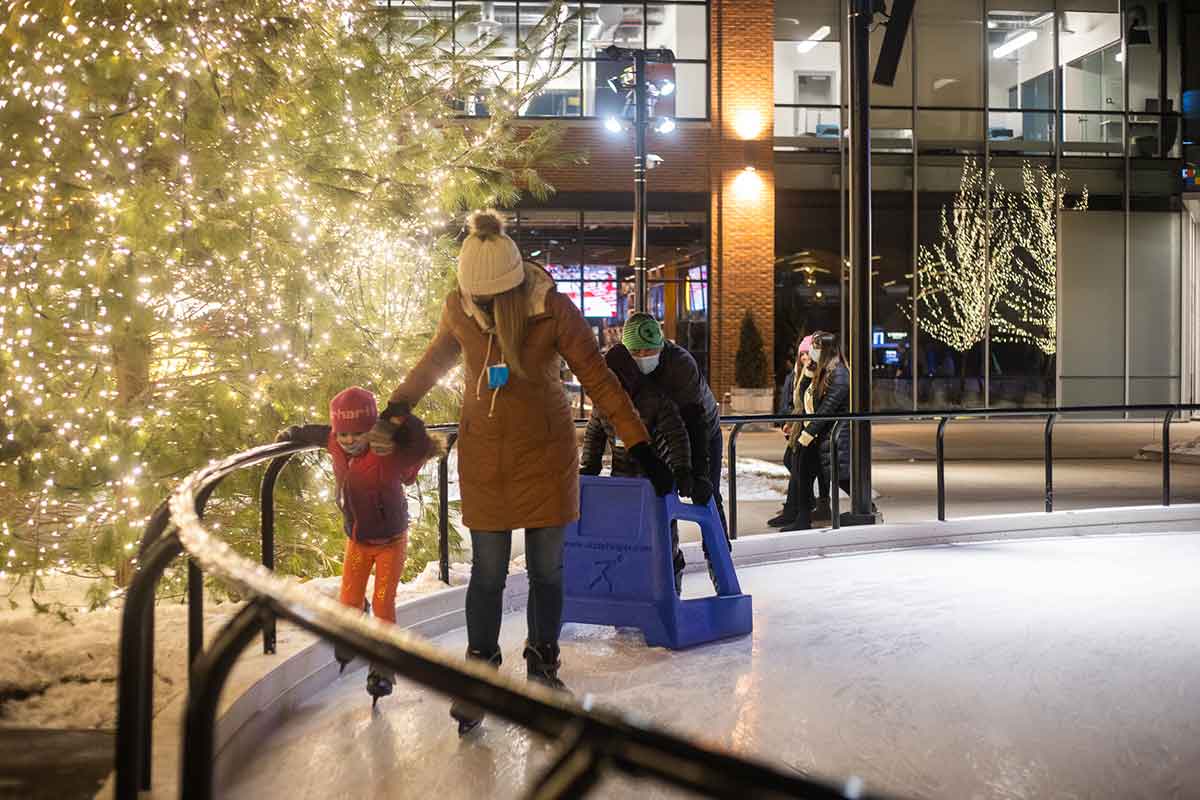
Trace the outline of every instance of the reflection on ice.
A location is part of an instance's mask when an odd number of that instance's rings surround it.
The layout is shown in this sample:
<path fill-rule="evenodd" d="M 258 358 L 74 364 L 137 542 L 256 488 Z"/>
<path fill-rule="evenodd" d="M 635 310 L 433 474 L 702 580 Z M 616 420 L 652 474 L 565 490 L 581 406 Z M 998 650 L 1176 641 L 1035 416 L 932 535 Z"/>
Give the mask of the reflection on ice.
<path fill-rule="evenodd" d="M 738 577 L 755 599 L 754 636 L 681 652 L 645 647 L 638 632 L 580 625 L 564 627 L 562 676 L 578 696 L 698 738 L 706 743 L 814 775 L 862 778 L 868 790 L 929 798 L 1186 797 L 1200 792 L 1200 745 L 1196 709 L 1200 707 L 1200 628 L 1193 619 L 1199 599 L 1200 534 L 1168 534 L 939 547 L 804 561 L 743 569 Z M 442 698 L 403 682 L 372 717 L 362 671 L 345 677 L 292 713 L 286 725 L 257 747 L 256 758 L 220 792 L 226 798 L 359 796 L 485 798 L 514 797 L 549 762 L 552 746 L 501 720 L 489 719 L 478 736 L 459 741 Z M 521 675 L 524 613 L 506 617 L 503 640 L 506 673 Z M 597 797 L 677 797 L 661 786 L 608 778 Z M 457 654 L 465 648 L 465 633 L 457 630 L 436 642 Z M 688 592 L 704 592 L 707 574 L 686 575 Z"/>

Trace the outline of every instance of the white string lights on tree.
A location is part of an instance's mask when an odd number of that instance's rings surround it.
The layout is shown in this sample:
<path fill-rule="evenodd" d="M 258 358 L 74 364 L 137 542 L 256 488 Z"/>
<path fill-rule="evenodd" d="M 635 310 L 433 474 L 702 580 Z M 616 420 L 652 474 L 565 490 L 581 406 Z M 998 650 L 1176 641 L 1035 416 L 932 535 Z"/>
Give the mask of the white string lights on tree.
<path fill-rule="evenodd" d="M 964 161 L 959 186 L 951 208 L 942 207 L 939 229 L 940 239 L 932 245 L 921 245 L 918 257 L 918 311 L 922 330 L 959 353 L 965 353 L 990 335 L 992 341 L 1031 344 L 1048 356 L 1056 352 L 1057 215 L 1063 210 L 1086 211 L 1088 202 L 1087 188 L 1070 208 L 1064 205 L 1067 179 L 1042 165 L 1021 164 L 1022 191 L 1013 193 L 995 181 L 994 169 L 988 171 L 986 187 L 983 170 L 973 157 Z"/>
<path fill-rule="evenodd" d="M 0 577 L 52 569 L 106 573 L 125 569 L 145 518 L 178 476 L 218 455 L 270 439 L 282 424 L 323 417 L 323 399 L 347 384 L 391 381 L 431 327 L 453 251 L 454 220 L 465 209 L 513 201 L 521 190 L 547 192 L 533 167 L 560 162 L 555 128 L 516 129 L 515 113 L 562 72 L 572 18 L 554 3 L 541 23 L 526 30 L 515 57 L 546 66 L 520 81 L 490 69 L 498 38 L 465 36 L 480 21 L 477 9 L 450 21 L 431 16 L 416 2 L 387 13 L 368 0 L 170 0 L 152 4 L 13 1 L 5 3 L 0 23 L 0 493 Z M 455 119 L 464 98 L 485 98 L 492 116 L 463 122 Z M 254 495 L 250 478 L 227 493 L 245 499 Z"/>

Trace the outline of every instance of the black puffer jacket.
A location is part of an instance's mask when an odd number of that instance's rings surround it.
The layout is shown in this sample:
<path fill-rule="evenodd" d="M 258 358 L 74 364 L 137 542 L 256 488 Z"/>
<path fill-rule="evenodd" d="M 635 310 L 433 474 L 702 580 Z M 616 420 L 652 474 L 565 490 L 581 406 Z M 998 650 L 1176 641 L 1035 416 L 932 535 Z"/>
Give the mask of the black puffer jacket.
<path fill-rule="evenodd" d="M 828 386 L 823 396 L 815 397 L 814 415 L 849 413 L 850 380 L 848 370 L 843 363 L 835 366 Z M 831 470 L 831 450 L 829 433 L 834 423 L 832 420 L 815 420 L 805 423 L 805 430 L 817 439 L 816 444 L 820 447 L 823 468 L 828 475 Z M 850 472 L 851 425 L 847 422 L 841 422 L 838 433 L 838 479 L 848 479 Z"/>
<path fill-rule="evenodd" d="M 666 340 L 657 369 L 642 378 L 653 384 L 676 406 L 687 429 L 690 443 L 693 475 L 709 477 L 709 442 L 720 434 L 720 411 L 714 395 L 699 371 L 697 363 L 688 351 L 672 342 Z M 636 368 L 636 364 L 623 345 L 615 345 L 608 354 L 621 351 Z"/>
<path fill-rule="evenodd" d="M 605 355 L 606 362 L 629 394 L 642 420 L 649 431 L 658 454 L 676 474 L 691 475 L 691 449 L 687 430 L 676 405 L 642 375 L 627 350 L 614 348 Z M 643 474 L 640 465 L 619 441 L 612 423 L 597 409 L 593 408 L 592 415 L 585 430 L 581 453 L 581 471 L 585 474 L 599 474 L 605 447 L 611 445 L 613 454 L 611 474 L 615 476 L 639 476 Z"/>

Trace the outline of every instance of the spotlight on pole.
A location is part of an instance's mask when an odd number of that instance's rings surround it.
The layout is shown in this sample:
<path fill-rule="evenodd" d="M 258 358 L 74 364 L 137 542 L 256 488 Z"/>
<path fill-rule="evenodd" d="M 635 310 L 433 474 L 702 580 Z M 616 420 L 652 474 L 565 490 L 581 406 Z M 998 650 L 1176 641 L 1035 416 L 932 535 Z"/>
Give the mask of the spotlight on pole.
<path fill-rule="evenodd" d="M 674 131 L 677 125 L 672 117 L 664 117 L 659 119 L 655 128 L 656 132 L 660 134 L 668 134 Z"/>
<path fill-rule="evenodd" d="M 676 88 L 674 81 L 668 78 L 657 81 L 656 83 L 658 90 L 660 96 L 669 96 L 673 94 Z"/>
<path fill-rule="evenodd" d="M 608 116 L 605 120 L 604 124 L 606 129 L 611 133 L 618 134 L 622 132 L 623 128 L 619 120 L 613 116 Z"/>

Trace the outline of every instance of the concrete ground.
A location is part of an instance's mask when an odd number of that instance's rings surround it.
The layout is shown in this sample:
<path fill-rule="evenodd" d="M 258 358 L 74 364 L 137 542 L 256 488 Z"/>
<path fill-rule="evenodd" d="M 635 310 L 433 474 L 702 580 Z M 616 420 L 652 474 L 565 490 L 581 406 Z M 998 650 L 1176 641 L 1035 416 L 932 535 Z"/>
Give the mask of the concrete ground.
<path fill-rule="evenodd" d="M 1036 422 L 962 420 L 948 424 L 946 431 L 946 472 L 947 518 L 992 514 L 1039 511 L 1044 508 L 1043 424 Z M 1158 504 L 1161 500 L 1162 463 L 1136 459 L 1141 448 L 1161 437 L 1161 423 L 1107 423 L 1059 421 L 1054 430 L 1054 503 L 1057 510 L 1107 506 Z M 936 518 L 935 423 L 897 423 L 875 426 L 873 433 L 873 483 L 878 507 L 887 522 L 911 522 Z M 777 463 L 782 462 L 783 436 L 776 432 L 743 432 L 738 436 L 738 458 L 756 458 Z M 738 509 L 739 536 L 768 532 L 766 521 L 780 511 L 781 502 L 739 502 Z M 1200 502 L 1200 464 L 1172 463 L 1172 501 L 1177 503 Z M 1173 426 L 1172 441 L 1183 441 L 1200 435 L 1199 423 L 1180 423 Z"/>

